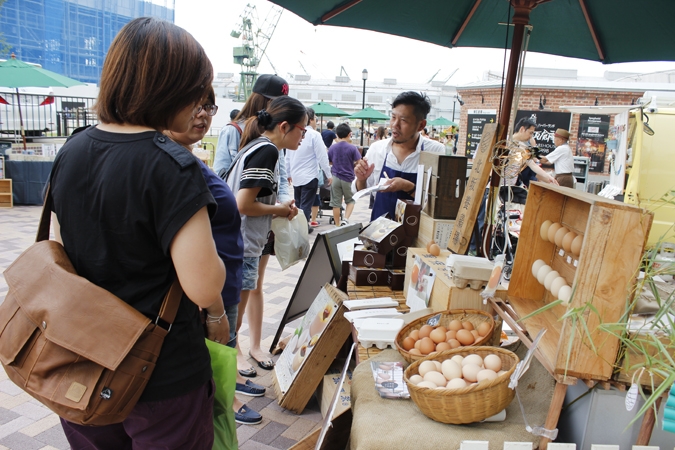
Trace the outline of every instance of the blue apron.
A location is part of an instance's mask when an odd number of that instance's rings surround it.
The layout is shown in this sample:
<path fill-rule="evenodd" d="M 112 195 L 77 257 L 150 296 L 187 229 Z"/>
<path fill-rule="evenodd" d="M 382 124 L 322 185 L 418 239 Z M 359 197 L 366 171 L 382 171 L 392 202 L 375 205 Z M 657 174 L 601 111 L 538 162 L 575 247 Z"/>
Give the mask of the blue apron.
<path fill-rule="evenodd" d="M 395 208 L 398 199 L 405 200 L 414 200 L 414 197 L 402 191 L 398 191 L 396 192 L 377 192 L 371 215 L 371 221 L 385 214 L 388 214 L 390 219 L 394 220 L 395 214 Z M 386 162 L 389 152 L 385 156 L 383 166 L 380 175 L 380 179 L 382 179 L 385 173 L 390 179 L 397 177 L 399 177 L 416 184 L 417 178 L 417 172 L 409 173 L 404 172 L 390 168 L 387 166 Z"/>

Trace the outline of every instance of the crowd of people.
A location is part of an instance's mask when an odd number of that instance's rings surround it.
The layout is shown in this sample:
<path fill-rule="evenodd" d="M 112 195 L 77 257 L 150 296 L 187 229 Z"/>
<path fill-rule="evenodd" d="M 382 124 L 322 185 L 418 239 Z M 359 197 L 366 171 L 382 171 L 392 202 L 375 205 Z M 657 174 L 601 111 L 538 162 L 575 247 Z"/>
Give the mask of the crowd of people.
<path fill-rule="evenodd" d="M 270 255 L 274 254 L 273 216 L 291 219 L 302 212 L 313 231 L 321 190 L 330 190 L 330 206 L 336 226 L 346 223 L 354 209 L 354 192 L 376 184 L 383 184 L 373 198 L 372 219 L 387 213 L 393 217 L 397 199 L 414 199 L 420 152 L 446 153 L 444 144 L 425 136 L 426 118 L 432 106 L 427 95 L 404 91 L 393 100 L 389 130 L 381 125 L 365 155 L 352 142 L 353 131 L 347 123 L 328 122 L 326 129 L 318 133 L 315 112 L 290 96 L 288 82 L 276 75 L 260 75 L 243 108 L 230 114 L 231 122 L 220 131 L 212 169 L 190 153 L 193 145 L 204 138 L 218 109 L 212 85 L 213 68 L 201 45 L 187 32 L 171 23 L 142 17 L 127 24 L 112 42 L 103 68 L 96 110 L 100 122 L 72 136 L 58 153 L 49 181 L 53 199 L 53 220 L 56 239 L 62 243 L 77 272 L 151 318 L 156 317 L 167 290 L 177 277 L 184 291 L 177 317 L 167 336 L 154 372 L 138 404 L 123 423 L 89 428 L 60 419 L 72 449 L 181 448 L 210 449 L 213 443 L 213 398 L 215 388 L 205 338 L 237 349 L 236 393 L 252 396 L 264 396 L 266 388 L 251 381 L 262 370 L 274 369 L 273 356 L 261 348 L 264 301 L 264 276 Z M 545 159 L 563 172 L 555 179 L 532 162 L 527 165 L 538 177 L 554 183 L 566 183 L 570 171 L 566 145 L 567 130 L 556 131 L 558 149 Z M 233 408 L 237 423 L 258 424 L 262 416 L 235 397 Z M 237 338 L 245 316 L 249 327 L 248 357 L 243 354 Z M 513 137 L 528 147 L 533 124 L 524 123 Z"/>

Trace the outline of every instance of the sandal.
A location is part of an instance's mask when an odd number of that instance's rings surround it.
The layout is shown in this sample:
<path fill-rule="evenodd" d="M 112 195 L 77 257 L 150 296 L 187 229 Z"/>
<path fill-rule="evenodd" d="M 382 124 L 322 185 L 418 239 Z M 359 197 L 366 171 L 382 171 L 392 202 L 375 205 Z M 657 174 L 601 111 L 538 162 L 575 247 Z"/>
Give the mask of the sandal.
<path fill-rule="evenodd" d="M 238 372 L 241 376 L 249 378 L 252 378 L 257 376 L 257 372 L 255 368 L 251 366 L 247 369 L 238 370 Z"/>
<path fill-rule="evenodd" d="M 274 361 L 270 360 L 264 361 L 259 361 L 251 355 L 249 351 L 249 356 L 257 363 L 259 367 L 265 370 L 271 370 L 273 369 L 275 365 Z"/>

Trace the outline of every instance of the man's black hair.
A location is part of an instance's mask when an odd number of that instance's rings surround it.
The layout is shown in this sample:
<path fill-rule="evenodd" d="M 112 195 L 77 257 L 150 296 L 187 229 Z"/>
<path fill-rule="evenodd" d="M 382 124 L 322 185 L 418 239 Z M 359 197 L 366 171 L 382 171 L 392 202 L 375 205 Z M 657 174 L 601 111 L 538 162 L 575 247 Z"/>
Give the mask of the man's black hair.
<path fill-rule="evenodd" d="M 328 121 L 326 125 L 327 128 L 329 129 L 333 129 L 334 127 L 334 122 L 330 121 Z"/>
<path fill-rule="evenodd" d="M 315 119 L 315 112 L 312 107 L 307 107 L 307 110 L 308 122 Z"/>
<path fill-rule="evenodd" d="M 532 127 L 536 128 L 537 124 L 531 119 L 527 117 L 523 117 L 516 123 L 515 128 L 515 132 L 519 131 L 521 127 L 524 127 L 526 131 L 527 130 Z"/>
<path fill-rule="evenodd" d="M 235 121 L 234 120 L 239 113 L 241 111 L 238 109 L 232 109 L 230 113 L 230 117 L 231 121 Z"/>
<path fill-rule="evenodd" d="M 347 137 L 352 130 L 351 130 L 350 126 L 346 123 L 342 123 L 337 126 L 337 127 L 335 132 L 340 139 L 343 139 Z M 328 122 L 331 123 L 333 122 Z"/>
<path fill-rule="evenodd" d="M 400 105 L 409 105 L 413 107 L 416 118 L 420 121 L 425 120 L 431 108 L 431 103 L 427 95 L 425 94 L 412 91 L 407 91 L 398 95 L 394 100 L 392 104 L 392 109 Z"/>

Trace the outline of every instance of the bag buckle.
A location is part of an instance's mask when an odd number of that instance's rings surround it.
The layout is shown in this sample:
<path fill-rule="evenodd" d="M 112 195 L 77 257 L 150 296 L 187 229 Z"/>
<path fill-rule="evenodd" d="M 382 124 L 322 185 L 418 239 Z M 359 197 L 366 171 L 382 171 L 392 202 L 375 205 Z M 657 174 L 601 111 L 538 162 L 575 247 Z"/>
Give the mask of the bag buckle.
<path fill-rule="evenodd" d="M 159 326 L 167 331 L 167 333 L 170 332 L 172 325 L 172 323 L 168 323 L 166 322 L 158 316 L 155 321 L 155 323 L 158 327 Z M 165 326 L 168 325 L 168 328 Z M 160 322 L 161 320 L 161 324 Z"/>

